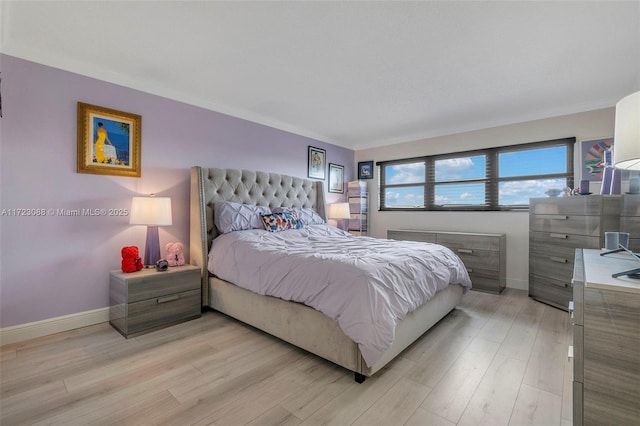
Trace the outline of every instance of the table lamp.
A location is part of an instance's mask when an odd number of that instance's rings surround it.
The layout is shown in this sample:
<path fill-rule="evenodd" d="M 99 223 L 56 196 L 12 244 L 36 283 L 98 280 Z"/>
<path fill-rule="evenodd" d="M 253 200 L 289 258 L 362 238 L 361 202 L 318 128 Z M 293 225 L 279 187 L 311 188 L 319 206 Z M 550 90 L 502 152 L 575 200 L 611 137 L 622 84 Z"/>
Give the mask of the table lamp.
<path fill-rule="evenodd" d="M 635 170 L 640 170 L 640 91 L 639 91 L 625 97 L 616 104 L 614 140 L 613 159 L 613 166 L 618 169 Z"/>
<path fill-rule="evenodd" d="M 331 219 L 336 220 L 336 225 L 338 220 L 346 219 L 350 219 L 350 214 L 349 203 L 343 202 L 339 203 L 328 204 L 328 218 Z M 338 226 L 336 227 L 343 229 Z"/>
<path fill-rule="evenodd" d="M 147 225 L 147 231 L 144 258 L 143 262 L 146 267 L 154 267 L 156 263 L 161 257 L 158 230 L 158 226 L 167 226 L 172 225 L 171 200 L 169 197 L 156 197 L 152 194 L 150 197 L 140 196 L 133 197 L 131 206 L 130 217 L 130 225 Z"/>

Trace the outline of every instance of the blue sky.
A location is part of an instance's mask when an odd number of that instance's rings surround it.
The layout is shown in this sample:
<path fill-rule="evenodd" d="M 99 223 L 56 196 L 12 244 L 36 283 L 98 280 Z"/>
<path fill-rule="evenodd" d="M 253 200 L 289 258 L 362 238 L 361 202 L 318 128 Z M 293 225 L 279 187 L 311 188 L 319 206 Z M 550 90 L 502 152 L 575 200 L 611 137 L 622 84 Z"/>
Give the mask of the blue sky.
<path fill-rule="evenodd" d="M 538 174 L 566 172 L 566 146 L 557 146 L 532 150 L 501 153 L 499 159 L 500 177 L 519 177 Z M 500 204 L 528 204 L 530 197 L 546 197 L 545 192 L 549 189 L 564 189 L 566 179 L 529 179 L 531 180 L 507 181 L 499 185 Z M 442 182 L 485 177 L 486 162 L 484 156 L 469 156 L 471 157 L 440 160 L 436 161 L 436 181 Z M 484 191 L 484 184 L 474 183 L 459 183 L 461 184 L 436 186 L 435 199 L 437 204 L 483 204 L 485 196 Z M 424 183 L 425 169 L 424 162 L 399 165 L 387 165 L 385 171 L 388 184 L 414 183 L 419 184 Z M 424 202 L 422 185 L 409 187 L 388 189 L 386 194 L 387 206 L 422 206 Z"/>

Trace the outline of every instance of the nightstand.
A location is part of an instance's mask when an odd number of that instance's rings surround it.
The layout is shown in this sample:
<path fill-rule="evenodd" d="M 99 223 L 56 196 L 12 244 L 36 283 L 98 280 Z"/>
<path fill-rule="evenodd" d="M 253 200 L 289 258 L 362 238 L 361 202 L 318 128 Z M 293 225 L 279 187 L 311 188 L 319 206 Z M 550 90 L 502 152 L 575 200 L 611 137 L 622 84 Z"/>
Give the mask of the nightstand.
<path fill-rule="evenodd" d="M 120 270 L 110 271 L 110 324 L 126 338 L 133 337 L 201 316 L 201 291 L 200 268 L 190 265 L 170 267 L 166 272 L 159 272 L 152 268 L 130 273 L 125 273 Z"/>

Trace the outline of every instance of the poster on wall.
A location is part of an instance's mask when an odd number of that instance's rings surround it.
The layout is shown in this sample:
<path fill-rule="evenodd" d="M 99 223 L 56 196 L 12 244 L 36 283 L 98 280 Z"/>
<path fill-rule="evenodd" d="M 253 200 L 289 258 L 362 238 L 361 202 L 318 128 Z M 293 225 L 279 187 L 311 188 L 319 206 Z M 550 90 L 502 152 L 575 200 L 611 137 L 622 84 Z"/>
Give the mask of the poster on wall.
<path fill-rule="evenodd" d="M 141 177 L 140 153 L 141 145 L 141 116 L 108 108 L 78 102 L 77 125 L 77 173 L 84 173 L 136 177 Z"/>
<path fill-rule="evenodd" d="M 344 166 L 339 165 L 335 164 L 329 163 L 329 192 L 334 193 L 344 193 Z"/>
<path fill-rule="evenodd" d="M 323 149 L 311 146 L 308 146 L 308 177 L 311 178 L 320 179 L 325 180 L 326 156 L 326 151 Z"/>
<path fill-rule="evenodd" d="M 604 153 L 613 146 L 613 137 L 599 139 L 589 140 L 581 142 L 582 172 L 582 179 L 592 181 L 601 181 L 603 178 L 604 164 L 603 166 Z"/>

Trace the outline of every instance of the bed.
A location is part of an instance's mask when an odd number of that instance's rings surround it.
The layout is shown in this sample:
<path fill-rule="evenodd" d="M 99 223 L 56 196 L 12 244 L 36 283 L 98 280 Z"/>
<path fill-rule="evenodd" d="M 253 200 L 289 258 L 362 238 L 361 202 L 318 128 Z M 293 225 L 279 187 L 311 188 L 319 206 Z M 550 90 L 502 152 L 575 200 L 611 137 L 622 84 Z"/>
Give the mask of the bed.
<path fill-rule="evenodd" d="M 356 381 L 360 382 L 377 372 L 458 305 L 471 284 L 461 262 L 462 270 L 451 284 L 437 290 L 428 302 L 406 314 L 394 325 L 392 338 L 388 346 L 372 355 L 361 340 L 357 343 L 343 331 L 340 323 L 341 315 L 336 320 L 305 304 L 254 292 L 220 278 L 208 271 L 209 253 L 212 246 L 222 242 L 229 234 L 221 235 L 215 225 L 214 213 L 222 201 L 251 206 L 263 206 L 270 210 L 280 208 L 312 209 L 323 221 L 325 217 L 325 204 L 323 182 L 270 173 L 231 169 L 205 168 L 196 166 L 191 169 L 190 240 L 190 263 L 201 268 L 202 284 L 202 306 L 220 312 L 259 329 L 354 372 Z M 323 225 L 318 225 L 319 232 L 335 234 L 330 230 L 324 230 Z M 299 232 L 309 234 L 313 226 L 303 230 L 286 232 Z M 272 234 L 263 230 L 263 234 Z"/>

